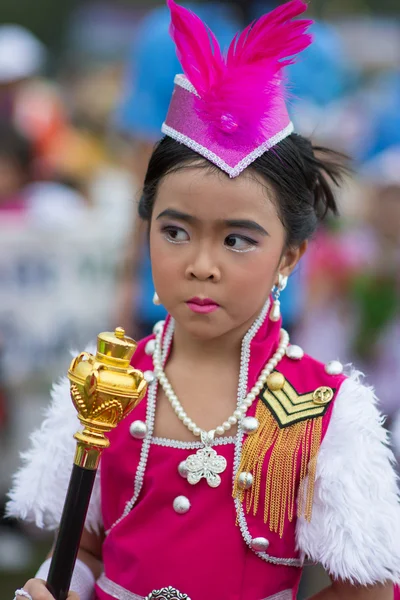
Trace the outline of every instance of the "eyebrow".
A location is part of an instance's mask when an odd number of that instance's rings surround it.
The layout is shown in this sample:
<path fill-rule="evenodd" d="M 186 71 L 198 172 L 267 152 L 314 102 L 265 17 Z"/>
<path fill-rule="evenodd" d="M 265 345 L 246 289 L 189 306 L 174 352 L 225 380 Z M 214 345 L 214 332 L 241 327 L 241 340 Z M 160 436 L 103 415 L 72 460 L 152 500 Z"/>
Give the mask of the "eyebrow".
<path fill-rule="evenodd" d="M 198 221 L 198 219 L 188 214 L 174 209 L 170 209 L 168 208 L 160 213 L 157 217 L 156 221 L 157 220 L 163 217 L 167 217 L 176 219 L 190 223 L 194 223 Z"/>
<path fill-rule="evenodd" d="M 243 219 L 229 219 L 221 221 L 225 226 L 234 228 L 245 229 L 253 231 L 259 233 L 264 236 L 269 236 L 269 233 L 260 225 L 256 222 L 251 220 Z M 187 213 L 182 212 L 174 209 L 166 209 L 159 214 L 156 219 L 157 220 L 163 217 L 167 217 L 177 219 L 188 223 L 193 224 L 199 221 L 197 218 Z"/>

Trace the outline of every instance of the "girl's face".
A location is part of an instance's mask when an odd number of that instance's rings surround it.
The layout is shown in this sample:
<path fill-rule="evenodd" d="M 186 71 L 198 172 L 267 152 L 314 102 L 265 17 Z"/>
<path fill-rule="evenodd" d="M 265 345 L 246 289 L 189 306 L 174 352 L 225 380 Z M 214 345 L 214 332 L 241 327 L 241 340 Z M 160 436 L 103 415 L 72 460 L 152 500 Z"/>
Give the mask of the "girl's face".
<path fill-rule="evenodd" d="M 278 278 L 278 272 L 288 276 L 305 249 L 285 250 L 285 231 L 277 213 L 272 190 L 246 173 L 232 180 L 217 171 L 191 166 L 167 175 L 159 185 L 150 227 L 150 249 L 154 283 L 161 302 L 178 323 L 191 335 L 203 340 L 213 339 L 237 330 L 242 336 L 258 315 Z"/>

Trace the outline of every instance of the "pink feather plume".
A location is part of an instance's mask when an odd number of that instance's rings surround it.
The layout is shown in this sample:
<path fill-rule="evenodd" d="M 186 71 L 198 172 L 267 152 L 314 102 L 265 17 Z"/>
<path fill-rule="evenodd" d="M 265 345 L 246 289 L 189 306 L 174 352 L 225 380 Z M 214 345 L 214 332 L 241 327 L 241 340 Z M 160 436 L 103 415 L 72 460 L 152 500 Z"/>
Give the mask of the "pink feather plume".
<path fill-rule="evenodd" d="M 313 21 L 295 18 L 306 12 L 307 6 L 302 0 L 292 0 L 260 18 L 235 37 L 230 46 L 226 56 L 223 56 L 217 40 L 209 28 L 194 13 L 170 0 L 166 0 L 171 13 L 171 22 L 170 33 L 176 46 L 178 58 L 186 76 L 199 94 L 196 107 L 202 117 L 222 135 L 220 119 L 227 115 L 236 125 L 235 139 L 240 143 L 240 135 L 261 141 L 265 140 L 264 131 L 267 122 L 274 119 L 274 106 L 277 93 L 282 94 L 282 68 L 295 61 L 295 56 L 311 44 L 312 38 L 307 31 Z"/>

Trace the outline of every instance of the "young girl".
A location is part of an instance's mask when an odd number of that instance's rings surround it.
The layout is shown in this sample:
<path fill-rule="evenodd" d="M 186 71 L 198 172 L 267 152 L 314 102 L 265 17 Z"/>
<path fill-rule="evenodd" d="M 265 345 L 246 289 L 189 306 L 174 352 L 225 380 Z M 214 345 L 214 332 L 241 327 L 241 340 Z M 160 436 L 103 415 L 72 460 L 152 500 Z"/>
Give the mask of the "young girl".
<path fill-rule="evenodd" d="M 177 77 L 171 106 L 162 130 L 167 135 L 157 146 L 150 161 L 139 211 L 148 223 L 154 284 L 160 300 L 171 316 L 156 326 L 154 335 L 139 344 L 132 363 L 145 374 L 149 384 L 146 398 L 110 435 L 111 446 L 102 455 L 100 476 L 95 486 L 71 586 L 70 599 L 126 600 L 161 599 L 224 600 L 295 600 L 304 561 L 320 562 L 330 575 L 333 583 L 313 600 L 393 600 L 393 583 L 400 581 L 400 512 L 391 455 L 372 389 L 363 385 L 356 370 L 345 376 L 338 360 L 322 365 L 289 341 L 279 314 L 279 296 L 325 213 L 338 211 L 329 182 L 339 183 L 342 171 L 326 150 L 316 148 L 292 131 L 284 100 L 282 72 L 288 58 L 309 45 L 308 20 L 292 20 L 306 9 L 301 0 L 292 0 L 261 19 L 235 39 L 225 58 L 212 35 L 194 15 L 168 0 L 172 15 L 172 33 L 185 74 Z M 52 405 L 10 493 L 9 512 L 53 530 L 58 526 L 69 475 L 66 466 L 72 463 L 77 422 L 66 381 L 54 388 Z M 16 599 L 52 600 L 44 585 L 50 561 L 16 593 Z M 52 464 L 46 459 L 51 448 Z"/>

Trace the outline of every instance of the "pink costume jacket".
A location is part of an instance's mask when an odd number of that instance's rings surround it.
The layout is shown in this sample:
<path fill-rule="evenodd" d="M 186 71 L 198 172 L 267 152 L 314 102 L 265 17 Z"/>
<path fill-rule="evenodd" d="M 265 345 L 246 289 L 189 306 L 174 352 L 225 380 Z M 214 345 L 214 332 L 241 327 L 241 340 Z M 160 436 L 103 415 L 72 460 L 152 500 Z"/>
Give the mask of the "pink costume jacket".
<path fill-rule="evenodd" d="M 227 459 L 228 467 L 221 475 L 221 486 L 210 488 L 204 478 L 194 486 L 178 473 L 178 465 L 201 446 L 200 442 L 188 443 L 153 438 L 156 385 L 153 381 L 144 400 L 110 435 L 111 446 L 103 453 L 101 465 L 101 498 L 104 527 L 107 533 L 103 548 L 104 573 L 96 585 L 96 599 L 101 600 L 140 600 L 156 590 L 171 586 L 193 600 L 291 600 L 296 598 L 303 559 L 296 547 L 296 513 L 291 522 L 286 514 L 282 538 L 263 518 L 264 484 L 260 487 L 261 501 L 256 514 L 246 511 L 245 502 L 233 498 L 233 480 L 238 469 L 246 435 L 240 432 L 234 437 L 220 438 L 214 448 Z M 333 396 L 322 417 L 321 440 L 326 434 L 337 393 L 345 378 L 341 375 L 329 375 L 322 364 L 305 355 L 299 360 L 285 356 L 277 367 L 299 396 L 313 392 L 322 386 L 332 389 Z M 273 323 L 267 317 L 252 338 L 247 341 L 249 352 L 247 391 L 253 386 L 262 369 L 277 348 L 281 323 Z M 152 371 L 153 365 L 148 338 L 140 343 L 134 357 L 133 366 L 144 371 Z M 147 423 L 147 432 L 143 440 L 130 434 L 131 424 L 138 420 Z M 173 509 L 174 499 L 184 495 L 190 502 L 190 508 L 183 514 Z M 265 455 L 261 479 L 265 481 L 272 448 Z M 295 473 L 297 495 L 301 468 L 298 463 Z M 256 401 L 246 415 L 253 416 L 260 399 Z M 257 546 L 258 538 L 268 544 L 268 548 Z"/>

